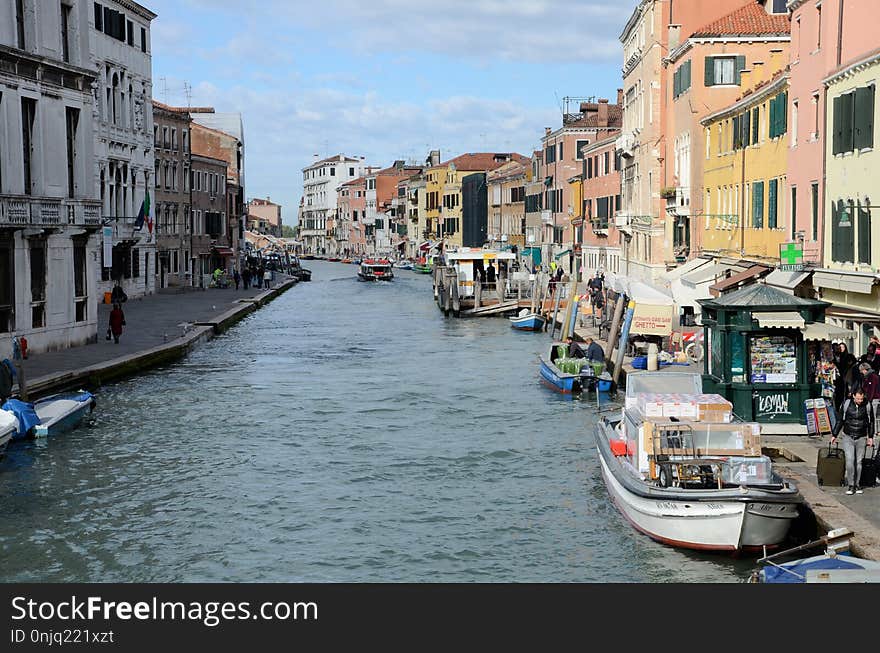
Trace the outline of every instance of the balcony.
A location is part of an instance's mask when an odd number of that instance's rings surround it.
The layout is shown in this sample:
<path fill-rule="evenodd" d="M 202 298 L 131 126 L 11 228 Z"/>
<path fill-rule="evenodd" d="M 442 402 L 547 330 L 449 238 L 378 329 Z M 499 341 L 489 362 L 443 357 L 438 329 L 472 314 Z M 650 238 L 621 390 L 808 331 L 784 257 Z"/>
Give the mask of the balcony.
<path fill-rule="evenodd" d="M 541 220 L 543 224 L 554 224 L 553 215 L 550 210 L 541 210 Z"/>
<path fill-rule="evenodd" d="M 591 228 L 593 232 L 597 235 L 602 236 L 607 236 L 609 227 L 609 221 L 608 217 L 598 217 L 590 220 Z"/>
<path fill-rule="evenodd" d="M 29 196 L 11 195 L 1 195 L 0 200 L 0 225 L 8 225 L 26 227 L 59 227 L 67 225 L 96 226 L 100 225 L 100 202 L 87 200 L 65 200 L 58 198 L 37 198 Z"/>

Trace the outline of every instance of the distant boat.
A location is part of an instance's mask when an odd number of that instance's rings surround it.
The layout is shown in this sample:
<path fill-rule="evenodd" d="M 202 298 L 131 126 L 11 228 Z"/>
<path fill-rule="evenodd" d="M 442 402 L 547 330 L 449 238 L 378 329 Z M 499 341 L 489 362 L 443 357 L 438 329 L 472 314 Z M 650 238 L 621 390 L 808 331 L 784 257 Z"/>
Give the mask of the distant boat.
<path fill-rule="evenodd" d="M 348 264 L 352 263 L 352 259 L 349 258 L 345 258 L 341 260 L 341 263 Z"/>
<path fill-rule="evenodd" d="M 393 280 L 393 273 L 392 266 L 387 259 L 364 259 L 361 263 L 357 274 L 359 279 L 363 281 L 377 281 L 375 280 L 389 281 Z"/>
<path fill-rule="evenodd" d="M 406 270 L 413 270 L 413 263 L 409 261 L 399 261 L 393 265 L 394 268 Z"/>
<path fill-rule="evenodd" d="M 330 262 L 341 262 L 341 258 L 333 257 L 326 259 Z"/>
<path fill-rule="evenodd" d="M 96 404 L 94 397 L 91 393 L 84 391 L 70 393 L 63 393 L 50 396 L 31 403 L 13 399 L 8 400 L 0 408 L 13 416 L 16 423 L 16 433 L 12 436 L 14 440 L 36 437 L 48 437 L 60 434 L 78 427 L 85 418 L 92 413 Z"/>
<path fill-rule="evenodd" d="M 525 331 L 540 331 L 544 328 L 545 321 L 544 317 L 527 309 L 522 309 L 519 315 L 514 317 L 509 318 L 512 328 Z"/>
<path fill-rule="evenodd" d="M 306 255 L 302 255 L 300 258 L 304 260 L 315 260 L 315 256 L 310 254 L 304 254 Z"/>

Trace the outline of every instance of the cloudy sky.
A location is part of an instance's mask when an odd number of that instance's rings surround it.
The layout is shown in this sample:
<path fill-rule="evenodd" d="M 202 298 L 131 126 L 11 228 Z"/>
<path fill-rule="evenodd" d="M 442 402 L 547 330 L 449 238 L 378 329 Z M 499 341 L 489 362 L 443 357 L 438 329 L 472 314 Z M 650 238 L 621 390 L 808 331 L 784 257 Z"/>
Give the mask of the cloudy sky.
<path fill-rule="evenodd" d="M 268 196 L 283 205 L 284 222 L 293 224 L 302 190 L 302 169 L 317 155 L 345 154 L 364 157 L 373 165 L 388 165 L 396 159 L 424 160 L 430 149 L 440 149 L 443 159 L 472 151 L 517 151 L 526 155 L 538 147 L 545 126 L 559 127 L 564 97 L 616 97 L 622 59 L 618 37 L 637 0 L 444 0 L 435 3 L 418 0 L 320 0 L 313 2 L 281 0 L 141 0 L 158 15 L 152 28 L 153 92 L 156 100 L 185 106 L 189 84 L 192 104 L 242 112 L 245 130 L 247 198 Z"/>

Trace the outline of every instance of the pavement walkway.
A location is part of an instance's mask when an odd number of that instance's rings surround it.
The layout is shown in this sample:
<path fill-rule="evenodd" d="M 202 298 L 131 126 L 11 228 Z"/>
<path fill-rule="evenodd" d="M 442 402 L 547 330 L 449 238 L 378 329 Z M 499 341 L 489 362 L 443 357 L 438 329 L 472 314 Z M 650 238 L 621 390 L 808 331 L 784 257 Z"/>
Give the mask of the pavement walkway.
<path fill-rule="evenodd" d="M 30 355 L 23 363 L 28 386 L 45 377 L 80 370 L 121 358 L 134 356 L 178 339 L 190 332 L 196 323 L 207 322 L 240 306 L 240 300 L 255 298 L 269 291 L 264 288 L 235 289 L 198 288 L 169 291 L 165 290 L 142 298 L 130 299 L 123 304 L 126 322 L 119 344 L 105 339 L 111 306 L 104 304 L 98 305 L 98 341 L 92 344 Z M 272 288 L 276 288 L 291 278 L 286 275 L 277 273 Z"/>

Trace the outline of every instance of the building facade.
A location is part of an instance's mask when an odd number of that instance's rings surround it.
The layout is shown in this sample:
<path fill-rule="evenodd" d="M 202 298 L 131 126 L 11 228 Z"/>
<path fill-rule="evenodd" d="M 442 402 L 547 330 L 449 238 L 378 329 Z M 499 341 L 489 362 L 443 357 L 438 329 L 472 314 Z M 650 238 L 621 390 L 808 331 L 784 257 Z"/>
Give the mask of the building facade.
<path fill-rule="evenodd" d="M 277 237 L 281 237 L 283 225 L 281 211 L 281 205 L 273 203 L 268 196 L 266 199 L 255 198 L 247 203 L 247 228 L 252 231 Z"/>
<path fill-rule="evenodd" d="M 876 151 L 875 127 L 878 117 L 876 94 L 876 84 L 880 70 L 880 50 L 874 50 L 844 64 L 824 80 L 829 111 L 824 139 L 826 167 L 825 193 L 826 197 L 824 233 L 824 267 L 813 272 L 813 284 L 818 290 L 820 298 L 834 303 L 826 312 L 828 319 L 858 332 L 852 350 L 858 353 L 865 351 L 871 336 L 880 334 L 880 223 L 872 217 L 880 208 L 880 193 L 876 179 L 880 158 Z"/>
<path fill-rule="evenodd" d="M 150 26 L 156 15 L 132 0 L 106 0 L 93 3 L 89 15 L 91 63 L 98 75 L 95 97 L 98 112 L 95 124 L 96 191 L 102 202 L 102 219 L 112 227 L 112 257 L 103 257 L 98 291 L 107 292 L 118 282 L 130 298 L 152 294 L 156 289 L 157 251 L 154 225 L 155 218 L 147 198 L 154 182 L 153 120 L 151 107 L 152 81 Z"/>
<path fill-rule="evenodd" d="M 532 170 L 530 161 L 515 160 L 505 164 L 487 174 L 486 180 L 488 187 L 488 239 L 491 247 L 501 247 L 507 245 L 515 245 L 521 249 L 525 244 L 525 184 L 532 180 Z"/>
<path fill-rule="evenodd" d="M 582 170 L 577 182 L 581 186 L 580 201 L 575 218 L 582 221 L 575 225 L 575 243 L 581 243 L 581 268 L 592 272 L 598 270 L 619 273 L 623 234 L 617 229 L 615 217 L 621 207 L 619 159 L 616 150 L 617 134 L 613 133 L 582 148 Z"/>
<path fill-rule="evenodd" d="M 305 252 L 313 254 L 328 253 L 333 234 L 328 231 L 328 221 L 331 227 L 336 217 L 337 203 L 337 188 L 342 184 L 362 176 L 366 167 L 362 158 L 355 158 L 340 154 L 335 156 L 319 160 L 316 154 L 314 163 L 302 169 L 304 202 L 302 220 L 300 224 L 300 237 Z"/>
<path fill-rule="evenodd" d="M 224 159 L 213 158 L 193 153 L 192 158 L 191 180 L 192 198 L 192 227 L 190 243 L 195 274 L 195 285 L 202 287 L 209 287 L 211 274 L 218 268 L 231 273 L 237 262 L 234 250 L 226 244 L 225 237 L 229 228 L 226 212 L 227 208 L 226 195 L 227 163 Z"/>
<path fill-rule="evenodd" d="M 157 287 L 162 288 L 192 285 L 189 242 L 190 232 L 190 171 L 191 161 L 190 132 L 191 118 L 186 110 L 168 106 L 154 100 L 152 104 L 153 118 L 154 176 L 155 196 L 152 208 L 157 249 Z"/>
<path fill-rule="evenodd" d="M 61 4 L 10 2 L 0 5 L 0 351 L 11 354 L 13 336 L 24 336 L 35 353 L 93 342 L 96 338 L 98 291 L 101 208 L 95 184 L 95 86 L 97 79 L 92 62 L 89 36 L 92 5 L 79 0 Z"/>

